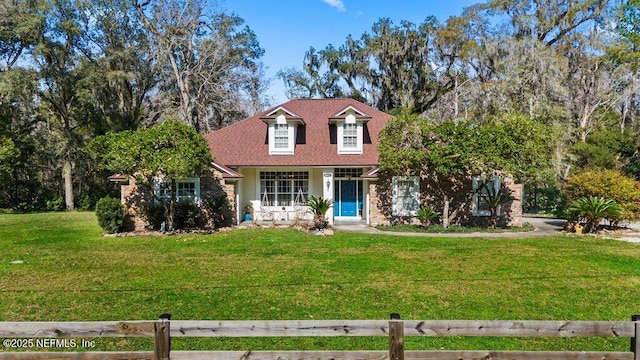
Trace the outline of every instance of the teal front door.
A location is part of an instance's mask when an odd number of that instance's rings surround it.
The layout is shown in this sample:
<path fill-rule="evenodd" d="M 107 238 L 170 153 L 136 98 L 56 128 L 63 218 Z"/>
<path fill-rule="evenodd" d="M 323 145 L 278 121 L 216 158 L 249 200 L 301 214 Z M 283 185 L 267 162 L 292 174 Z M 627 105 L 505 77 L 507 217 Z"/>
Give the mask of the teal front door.
<path fill-rule="evenodd" d="M 352 217 L 359 216 L 358 211 L 362 203 L 362 180 L 336 180 L 335 193 L 334 216 Z"/>

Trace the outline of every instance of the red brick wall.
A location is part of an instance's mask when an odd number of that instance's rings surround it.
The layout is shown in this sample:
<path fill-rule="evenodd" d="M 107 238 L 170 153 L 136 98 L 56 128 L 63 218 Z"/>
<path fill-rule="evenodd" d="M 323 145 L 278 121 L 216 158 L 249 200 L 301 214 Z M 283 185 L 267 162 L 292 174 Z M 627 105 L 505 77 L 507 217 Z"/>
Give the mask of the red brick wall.
<path fill-rule="evenodd" d="M 378 181 L 371 181 L 369 185 L 370 203 L 370 222 L 372 226 L 381 225 L 388 225 L 394 223 L 412 223 L 415 219 L 407 218 L 393 218 L 392 213 L 392 177 L 388 174 L 380 174 Z M 455 198 L 450 199 L 450 213 L 463 204 L 450 224 L 454 225 L 487 225 L 489 221 L 489 216 L 472 216 L 472 200 L 468 195 L 472 190 L 470 177 L 467 181 L 453 183 L 449 186 L 460 188 Z M 523 184 L 514 184 L 512 177 L 505 177 L 502 183 L 516 200 L 504 204 L 500 209 L 499 225 L 523 226 L 522 211 Z M 433 185 L 426 179 L 422 179 L 420 185 L 421 203 L 433 206 L 437 212 L 443 213 L 443 199 L 435 198 L 429 188 Z"/>
<path fill-rule="evenodd" d="M 141 231 L 150 230 L 150 224 L 146 221 L 142 215 L 142 209 L 153 202 L 153 197 L 142 187 L 138 185 L 133 177 L 131 177 L 128 184 L 121 185 L 121 201 L 125 204 L 129 225 L 134 231 Z M 213 170 L 204 176 L 200 177 L 200 195 L 201 199 L 205 199 L 210 196 L 226 196 L 230 204 L 230 208 L 225 212 L 223 225 L 228 226 L 236 224 L 235 187 L 233 183 L 226 183 L 220 172 Z M 207 222 L 208 226 L 212 226 L 211 220 L 205 209 L 203 209 Z"/>

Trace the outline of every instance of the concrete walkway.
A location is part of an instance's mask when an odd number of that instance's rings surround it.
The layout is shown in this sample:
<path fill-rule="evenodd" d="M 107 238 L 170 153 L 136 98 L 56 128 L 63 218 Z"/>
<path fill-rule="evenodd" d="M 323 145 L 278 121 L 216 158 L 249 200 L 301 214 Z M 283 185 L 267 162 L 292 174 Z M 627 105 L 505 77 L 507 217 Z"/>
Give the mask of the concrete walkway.
<path fill-rule="evenodd" d="M 488 238 L 522 238 L 553 235 L 560 234 L 567 220 L 559 219 L 528 217 L 523 217 L 523 221 L 532 224 L 536 230 L 525 232 L 506 232 L 496 233 L 484 232 L 462 233 L 423 233 L 383 231 L 363 224 L 335 225 L 333 227 L 335 231 L 350 232 L 356 232 L 372 234 L 403 236 L 444 237 L 469 238 L 479 237 Z M 615 233 L 607 233 L 596 235 L 600 237 L 640 244 L 640 222 L 636 222 L 627 225 L 628 228 L 635 230 L 635 232 L 623 233 L 619 234 Z"/>
<path fill-rule="evenodd" d="M 514 238 L 523 238 L 535 236 L 544 236 L 558 234 L 561 232 L 566 221 L 561 219 L 538 218 L 528 217 L 523 217 L 523 221 L 532 224 L 536 230 L 525 232 L 501 232 L 497 233 L 483 232 L 461 233 L 431 233 L 382 231 L 364 224 L 346 225 L 333 225 L 334 230 L 345 232 L 356 232 L 372 234 L 392 235 L 399 236 L 413 236 L 436 237 L 452 237 L 463 238 L 467 237 Z"/>

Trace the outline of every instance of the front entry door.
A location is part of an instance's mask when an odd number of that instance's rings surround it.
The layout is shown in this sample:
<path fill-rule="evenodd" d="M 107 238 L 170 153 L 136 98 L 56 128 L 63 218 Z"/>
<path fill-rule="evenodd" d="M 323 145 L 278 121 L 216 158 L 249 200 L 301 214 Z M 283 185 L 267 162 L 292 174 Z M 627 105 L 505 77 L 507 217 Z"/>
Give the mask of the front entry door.
<path fill-rule="evenodd" d="M 362 180 L 337 180 L 335 188 L 335 197 L 336 201 L 334 207 L 334 216 L 353 217 L 358 216 L 358 211 L 361 201 L 362 196 L 360 195 L 362 186 Z"/>

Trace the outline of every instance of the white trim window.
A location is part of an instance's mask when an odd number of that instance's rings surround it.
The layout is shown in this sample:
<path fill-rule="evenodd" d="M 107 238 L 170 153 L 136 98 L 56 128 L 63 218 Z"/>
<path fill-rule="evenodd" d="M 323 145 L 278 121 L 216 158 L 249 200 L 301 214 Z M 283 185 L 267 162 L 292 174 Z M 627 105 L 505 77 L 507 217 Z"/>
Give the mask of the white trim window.
<path fill-rule="evenodd" d="M 262 206 L 293 206 L 301 193 L 303 198 L 307 199 L 309 192 L 309 172 L 293 172 L 260 172 L 260 193 Z"/>
<path fill-rule="evenodd" d="M 274 124 L 274 149 L 288 149 L 289 145 L 289 133 L 288 124 Z"/>
<path fill-rule="evenodd" d="M 487 179 L 483 176 L 476 176 L 472 178 L 473 200 L 472 216 L 491 216 L 491 208 L 489 204 L 489 197 L 497 195 L 501 185 L 499 176 L 493 176 L 487 184 Z M 500 216 L 500 210 L 498 207 L 496 215 Z"/>
<path fill-rule="evenodd" d="M 197 204 L 200 200 L 200 178 L 187 178 L 185 179 L 180 179 L 176 180 L 176 192 L 175 194 L 177 202 L 184 202 L 191 201 Z M 163 202 L 168 203 L 170 199 L 170 189 L 171 179 L 167 178 L 156 178 L 154 180 L 154 192 L 157 198 Z"/>
<path fill-rule="evenodd" d="M 357 124 L 353 123 L 344 123 L 343 126 L 343 149 L 357 149 L 358 145 L 358 133 Z"/>
<path fill-rule="evenodd" d="M 415 176 L 394 176 L 392 180 L 393 184 L 392 214 L 395 216 L 416 216 L 419 208 L 419 177 Z"/>
<path fill-rule="evenodd" d="M 295 125 L 284 120 L 274 123 L 270 123 L 268 129 L 269 155 L 294 155 L 294 148 L 296 129 Z"/>
<path fill-rule="evenodd" d="M 357 122 L 355 117 L 352 113 L 346 116 L 344 121 L 336 122 L 338 143 L 338 154 L 362 154 L 363 150 L 363 122 Z"/>

